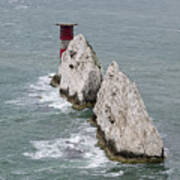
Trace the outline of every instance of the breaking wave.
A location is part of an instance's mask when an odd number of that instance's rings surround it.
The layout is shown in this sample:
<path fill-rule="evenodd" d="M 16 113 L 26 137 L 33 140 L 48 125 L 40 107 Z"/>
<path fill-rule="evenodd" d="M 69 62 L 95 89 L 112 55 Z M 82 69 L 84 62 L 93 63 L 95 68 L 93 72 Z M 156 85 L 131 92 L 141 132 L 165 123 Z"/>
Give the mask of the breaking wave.
<path fill-rule="evenodd" d="M 61 109 L 59 110 L 66 111 L 70 106 L 71 108 L 71 104 L 66 101 L 60 97 L 58 88 L 54 88 L 49 85 L 50 83 L 51 77 L 54 75 L 52 74 L 47 75 L 49 76 L 45 76 L 39 77 L 38 81 L 34 84 L 31 84 L 30 86 L 30 90 L 31 92 L 29 94 L 30 97 L 36 97 L 38 98 L 40 103 L 48 103 L 48 106 L 57 109 Z"/>
<path fill-rule="evenodd" d="M 13 100 L 9 100 L 4 103 L 9 104 L 13 104 L 19 106 L 42 105 L 49 106 L 47 107 L 58 109 L 62 111 L 62 112 L 66 112 L 71 110 L 71 104 L 67 102 L 67 101 L 60 97 L 58 88 L 54 88 L 50 86 L 50 81 L 53 74 L 49 74 L 49 75 L 39 77 L 37 81 L 37 82 L 34 83 L 27 86 L 25 92 L 26 90 L 25 94 L 22 95 L 22 97 L 19 97 Z"/>
<path fill-rule="evenodd" d="M 85 123 L 80 124 L 79 129 L 82 129 L 77 133 L 75 133 L 71 134 L 69 138 L 61 138 L 53 140 L 39 141 L 31 141 L 31 143 L 36 150 L 35 152 L 25 152 L 23 155 L 31 158 L 35 160 L 39 159 L 48 158 L 61 158 L 75 161 L 77 160 L 81 160 L 87 164 L 82 166 L 84 168 L 95 168 L 100 166 L 104 166 L 106 163 L 110 163 L 110 162 L 107 158 L 102 150 L 98 147 L 97 148 L 96 132 L 96 128 L 89 126 L 89 123 L 85 122 Z M 78 167 L 81 168 L 81 166 Z"/>

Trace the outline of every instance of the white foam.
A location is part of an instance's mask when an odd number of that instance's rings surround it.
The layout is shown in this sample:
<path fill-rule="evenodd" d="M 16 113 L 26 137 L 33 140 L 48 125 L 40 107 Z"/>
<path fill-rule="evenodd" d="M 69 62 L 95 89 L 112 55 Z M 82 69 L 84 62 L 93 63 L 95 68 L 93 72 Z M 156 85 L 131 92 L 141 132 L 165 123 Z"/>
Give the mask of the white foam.
<path fill-rule="evenodd" d="M 71 104 L 66 101 L 59 96 L 59 92 L 58 88 L 53 88 L 49 85 L 50 83 L 51 78 L 50 77 L 54 74 L 48 74 L 50 75 L 46 76 L 39 77 L 39 79 L 35 84 L 31 84 L 30 87 L 31 93 L 28 95 L 31 97 L 39 97 L 39 102 L 42 103 L 48 103 L 48 106 L 53 108 L 63 110 L 61 111 L 65 111 L 69 108 L 67 107 L 71 107 Z"/>
<path fill-rule="evenodd" d="M 36 150 L 36 152 L 32 153 L 27 152 L 22 155 L 32 158 L 33 159 L 34 159 L 51 158 L 57 158 L 55 159 L 62 157 L 62 156 L 65 157 L 68 152 L 67 151 L 71 152 L 74 151 L 75 153 L 80 151 L 78 144 L 80 143 L 81 139 L 82 138 L 75 136 L 77 137 L 67 138 L 69 139 L 64 138 L 54 139 L 56 140 L 42 141 L 32 141 L 31 143 Z"/>
<path fill-rule="evenodd" d="M 22 155 L 30 157 L 33 159 L 37 159 L 35 160 L 39 159 L 51 157 L 52 158 L 58 158 L 62 156 L 62 154 L 59 148 L 59 144 L 57 143 L 58 142 L 52 143 L 49 141 L 34 141 L 30 142 L 32 143 L 35 148 L 36 148 L 37 152 L 33 153 L 29 153 L 27 152 Z"/>
<path fill-rule="evenodd" d="M 28 173 L 23 170 L 16 170 L 11 172 L 13 173 L 11 174 L 18 175 L 27 175 Z"/>
<path fill-rule="evenodd" d="M 18 5 L 14 8 L 17 10 L 23 9 L 27 9 L 29 7 L 25 5 Z"/>
<path fill-rule="evenodd" d="M 114 172 L 106 173 L 105 172 L 104 177 L 117 177 L 125 175 L 124 174 L 124 173 L 121 169 L 119 172 Z"/>
<path fill-rule="evenodd" d="M 165 174 L 170 175 L 174 173 L 174 169 L 172 168 L 167 170 L 166 170 L 162 172 L 161 173 L 161 174 Z"/>
<path fill-rule="evenodd" d="M 96 168 L 101 166 L 105 166 L 109 161 L 105 155 L 104 151 L 103 151 L 98 147 L 96 145 L 97 142 L 93 142 L 89 152 L 86 152 L 85 157 L 86 158 L 88 159 L 89 163 L 87 167 L 85 168 Z"/>
<path fill-rule="evenodd" d="M 69 102 L 63 101 L 61 98 L 59 101 L 53 102 L 47 106 L 57 109 L 59 109 L 63 112 L 67 112 L 69 109 L 69 111 L 72 109 L 68 108 L 72 106 L 68 103 Z"/>
<path fill-rule="evenodd" d="M 54 88 L 50 86 L 50 81 L 53 74 L 47 74 L 49 75 L 39 77 L 37 81 L 37 82 L 34 83 L 29 85 L 25 88 L 27 89 L 25 93 L 25 94 L 22 95 L 22 97 L 17 97 L 17 99 L 5 101 L 7 102 L 4 103 L 9 104 L 13 104 L 19 106 L 39 105 L 43 105 L 44 104 L 48 106 L 49 107 L 61 110 L 63 112 L 68 112 L 72 110 L 71 108 L 71 104 L 67 102 L 67 101 L 60 97 L 58 88 Z"/>
<path fill-rule="evenodd" d="M 59 138 L 54 140 L 40 141 L 35 141 L 31 142 L 32 146 L 37 150 L 34 152 L 25 152 L 24 155 L 33 159 L 50 158 L 67 158 L 71 161 L 72 159 L 73 161 L 83 159 L 83 166 L 79 165 L 80 166 L 76 168 L 95 168 L 101 166 L 103 167 L 106 166 L 106 163 L 111 163 L 105 155 L 104 151 L 97 147 L 96 128 L 92 127 L 86 122 L 78 124 L 78 129 L 76 133 L 70 134 L 70 138 Z M 70 112 L 68 111 L 72 109 L 71 104 L 64 100 L 65 99 L 60 98 L 58 88 L 52 88 L 49 84 L 51 79 L 49 78 L 53 74 L 45 76 L 39 77 L 38 82 L 29 85 L 28 92 L 28 96 L 30 99 L 34 99 L 40 104 L 45 104 L 52 108 L 55 108 L 65 112 Z M 75 122 L 79 123 L 80 120 L 76 119 Z"/>
<path fill-rule="evenodd" d="M 41 91 L 46 90 L 50 90 L 51 89 L 51 85 L 50 87 L 49 85 L 51 78 L 50 79 L 51 75 L 51 74 L 48 75 L 39 77 L 37 82 L 35 84 L 31 84 L 30 87 L 32 90 L 39 90 L 37 91 L 43 90 Z"/>
<path fill-rule="evenodd" d="M 5 104 L 10 104 L 19 105 L 20 106 L 24 104 L 19 100 L 21 99 L 14 99 L 16 100 L 11 100 L 5 101 Z"/>
<path fill-rule="evenodd" d="M 96 128 L 92 127 L 91 128 L 88 124 L 86 128 L 80 128 L 84 130 L 79 133 L 80 138 L 81 137 L 84 137 L 84 141 L 82 141 L 82 143 L 86 149 L 85 153 L 84 154 L 84 158 L 87 159 L 88 163 L 89 164 L 85 167 L 88 168 L 94 168 L 102 166 L 105 166 L 107 162 L 108 163 L 110 162 L 107 158 L 103 150 L 100 149 L 97 145 L 96 132 Z"/>
<path fill-rule="evenodd" d="M 83 163 L 83 167 L 82 164 L 75 168 L 90 168 L 105 167 L 106 165 L 111 163 L 107 158 L 105 155 L 104 151 L 97 147 L 97 141 L 95 136 L 96 132 L 95 133 L 96 129 L 94 127 L 90 127 L 88 123 L 84 123 L 77 127 L 81 130 L 76 133 L 71 134 L 69 138 L 59 138 L 54 140 L 40 141 L 32 141 L 31 143 L 36 150 L 35 152 L 25 152 L 23 155 L 31 158 L 37 160 L 37 159 L 48 158 L 68 158 L 70 162 L 71 160 L 76 161 L 82 160 Z"/>

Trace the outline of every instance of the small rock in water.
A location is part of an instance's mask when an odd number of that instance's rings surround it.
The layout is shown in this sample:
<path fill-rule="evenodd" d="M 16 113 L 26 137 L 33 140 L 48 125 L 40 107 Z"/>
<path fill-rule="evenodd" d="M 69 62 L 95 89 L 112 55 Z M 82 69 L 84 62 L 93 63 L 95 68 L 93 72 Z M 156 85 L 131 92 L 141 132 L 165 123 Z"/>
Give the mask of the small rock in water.
<path fill-rule="evenodd" d="M 100 89 L 97 96 L 97 102 L 94 108 L 94 112 L 96 116 L 96 121 L 98 128 L 97 132 L 97 136 L 99 140 L 99 144 L 106 152 L 110 159 L 127 163 L 162 162 L 164 158 L 164 150 L 163 143 L 147 112 L 143 101 L 141 97 L 135 84 L 130 81 L 126 75 L 119 71 L 118 63 L 113 62 L 108 68 Z"/>
<path fill-rule="evenodd" d="M 60 87 L 60 92 L 61 96 L 66 98 L 68 101 L 72 103 L 74 108 L 77 109 L 82 109 L 88 107 L 92 107 L 96 101 L 96 96 L 101 84 L 102 78 L 101 68 L 98 61 L 96 54 L 83 35 L 79 34 L 72 40 L 68 46 L 67 50 L 63 53 L 61 62 L 59 66 L 58 76 L 62 77 L 61 78 Z"/>
<path fill-rule="evenodd" d="M 61 78 L 60 77 L 60 76 L 56 74 L 52 77 L 51 78 L 50 85 L 53 87 L 58 87 L 60 83 Z"/>

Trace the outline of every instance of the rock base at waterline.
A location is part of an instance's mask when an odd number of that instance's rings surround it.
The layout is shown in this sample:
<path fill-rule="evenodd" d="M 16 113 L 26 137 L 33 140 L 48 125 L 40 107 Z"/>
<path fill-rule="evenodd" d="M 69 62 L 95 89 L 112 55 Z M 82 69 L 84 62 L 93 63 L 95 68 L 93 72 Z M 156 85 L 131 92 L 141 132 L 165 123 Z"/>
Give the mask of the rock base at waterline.
<path fill-rule="evenodd" d="M 105 151 L 106 155 L 110 160 L 119 162 L 127 164 L 133 164 L 150 163 L 160 163 L 164 161 L 164 152 L 162 152 L 162 157 L 158 157 L 154 156 L 155 157 L 150 157 L 142 155 L 137 155 L 132 153 L 126 152 L 118 153 L 114 147 L 115 147 L 113 141 L 109 141 L 109 142 L 105 139 L 105 135 L 103 131 L 101 130 L 100 126 L 98 126 L 96 121 L 96 117 L 94 114 L 89 120 L 89 121 L 93 127 L 94 126 L 97 128 L 96 133 L 96 137 L 98 141 L 98 143 L 97 143 L 100 148 Z M 162 151 L 164 151 L 163 148 Z"/>
<path fill-rule="evenodd" d="M 93 108 L 96 101 L 82 102 L 78 99 L 78 96 L 76 92 L 72 97 L 69 93 L 69 90 L 66 90 L 60 89 L 60 96 L 65 99 L 72 104 L 72 108 L 76 110 L 81 110 L 87 108 Z"/>

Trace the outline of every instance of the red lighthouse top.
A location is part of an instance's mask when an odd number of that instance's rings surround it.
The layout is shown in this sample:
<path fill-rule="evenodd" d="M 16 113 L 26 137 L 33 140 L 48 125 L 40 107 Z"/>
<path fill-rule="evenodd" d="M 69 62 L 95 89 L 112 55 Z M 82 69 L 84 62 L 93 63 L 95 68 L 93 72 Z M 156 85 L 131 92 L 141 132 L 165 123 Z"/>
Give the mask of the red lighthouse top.
<path fill-rule="evenodd" d="M 57 24 L 55 25 L 60 26 L 60 40 L 72 40 L 73 38 L 73 27 L 79 24 L 68 24 L 60 23 L 62 24 Z"/>

